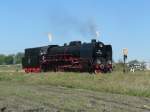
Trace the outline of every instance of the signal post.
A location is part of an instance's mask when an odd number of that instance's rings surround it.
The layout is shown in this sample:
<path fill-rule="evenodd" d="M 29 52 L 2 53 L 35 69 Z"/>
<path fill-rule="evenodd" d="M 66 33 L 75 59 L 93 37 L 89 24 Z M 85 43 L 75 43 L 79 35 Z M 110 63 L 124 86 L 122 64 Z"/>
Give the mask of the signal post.
<path fill-rule="evenodd" d="M 129 49 L 125 48 L 123 50 L 123 60 L 124 64 L 123 71 L 125 74 L 126 70 L 126 62 L 128 54 L 128 50 Z"/>

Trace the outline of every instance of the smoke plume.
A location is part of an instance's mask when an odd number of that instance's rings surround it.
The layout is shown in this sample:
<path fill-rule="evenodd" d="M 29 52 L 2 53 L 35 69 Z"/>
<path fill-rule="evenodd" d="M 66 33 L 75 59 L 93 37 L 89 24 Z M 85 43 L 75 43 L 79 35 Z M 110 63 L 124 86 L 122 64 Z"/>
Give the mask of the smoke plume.
<path fill-rule="evenodd" d="M 57 31 L 58 34 L 62 37 L 62 36 L 67 37 L 70 35 L 74 35 L 77 34 L 82 36 L 82 37 L 91 39 L 92 38 L 98 38 L 100 35 L 99 31 L 98 26 L 95 21 L 94 19 L 87 19 L 86 17 L 86 20 L 82 19 L 79 19 L 79 17 L 75 17 L 70 15 L 71 14 L 65 13 L 61 13 L 57 14 L 50 16 L 50 20 L 51 26 L 53 30 Z"/>
<path fill-rule="evenodd" d="M 50 43 L 52 40 L 52 35 L 49 31 L 48 34 L 48 39 Z"/>

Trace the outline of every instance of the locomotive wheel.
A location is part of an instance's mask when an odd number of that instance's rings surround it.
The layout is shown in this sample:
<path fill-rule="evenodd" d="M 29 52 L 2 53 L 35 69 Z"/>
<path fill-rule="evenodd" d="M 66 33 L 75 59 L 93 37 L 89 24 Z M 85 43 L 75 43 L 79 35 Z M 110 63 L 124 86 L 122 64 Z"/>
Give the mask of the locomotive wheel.
<path fill-rule="evenodd" d="M 45 65 L 41 65 L 40 70 L 41 68 L 41 72 L 46 72 L 47 70 L 47 69 Z"/>
<path fill-rule="evenodd" d="M 58 67 L 56 66 L 54 66 L 54 72 L 58 72 Z"/>
<path fill-rule="evenodd" d="M 93 72 L 93 68 L 91 67 L 89 67 L 88 73 L 92 74 Z"/>
<path fill-rule="evenodd" d="M 60 67 L 58 67 L 58 71 L 60 72 L 64 72 L 64 69 Z"/>
<path fill-rule="evenodd" d="M 96 75 L 101 73 L 100 70 L 94 70 L 94 72 Z"/>
<path fill-rule="evenodd" d="M 26 69 L 25 68 L 25 73 L 29 73 L 30 72 Z"/>

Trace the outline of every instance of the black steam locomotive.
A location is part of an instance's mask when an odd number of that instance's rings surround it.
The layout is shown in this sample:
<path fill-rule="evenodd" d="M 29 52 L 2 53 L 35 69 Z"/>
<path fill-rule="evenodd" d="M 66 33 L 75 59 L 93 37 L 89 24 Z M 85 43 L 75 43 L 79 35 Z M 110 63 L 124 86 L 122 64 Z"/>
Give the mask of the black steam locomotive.
<path fill-rule="evenodd" d="M 112 46 L 110 45 L 104 45 L 104 43 L 97 41 L 94 39 L 90 42 L 92 43 L 81 43 L 81 41 L 73 41 L 68 44 L 70 45 L 64 44 L 63 46 L 55 45 L 50 45 L 41 47 L 25 49 L 25 55 L 23 59 L 22 60 L 22 64 L 23 68 L 27 73 L 31 72 L 35 72 L 60 71 L 68 71 L 79 72 L 102 73 L 111 72 L 112 70 Z"/>

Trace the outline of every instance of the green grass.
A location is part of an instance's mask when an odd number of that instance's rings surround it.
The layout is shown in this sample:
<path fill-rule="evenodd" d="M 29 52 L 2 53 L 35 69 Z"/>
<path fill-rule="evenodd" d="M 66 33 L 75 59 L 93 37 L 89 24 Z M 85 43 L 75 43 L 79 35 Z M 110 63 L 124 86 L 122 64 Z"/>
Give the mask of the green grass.
<path fill-rule="evenodd" d="M 20 71 L 22 69 L 21 65 L 0 65 L 0 72 L 7 72 L 5 71 L 10 72 L 11 72 L 14 71 L 12 72 L 16 71 Z"/>
<path fill-rule="evenodd" d="M 121 72 L 115 72 L 108 74 L 101 74 L 97 75 L 85 73 L 62 73 L 60 72 L 56 73 L 50 72 L 52 73 L 47 73 L 31 74 L 27 74 L 19 72 L 0 72 L 0 81 L 3 82 L 13 83 L 35 85 L 45 85 L 60 86 L 70 88 L 85 89 L 95 91 L 105 92 L 112 93 L 122 94 L 134 96 L 139 96 L 150 97 L 150 86 L 149 88 L 150 82 L 150 72 L 144 72 L 128 73 L 124 74 Z"/>

